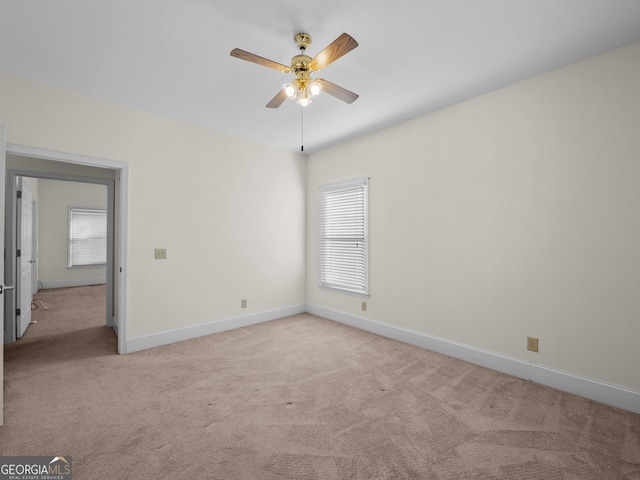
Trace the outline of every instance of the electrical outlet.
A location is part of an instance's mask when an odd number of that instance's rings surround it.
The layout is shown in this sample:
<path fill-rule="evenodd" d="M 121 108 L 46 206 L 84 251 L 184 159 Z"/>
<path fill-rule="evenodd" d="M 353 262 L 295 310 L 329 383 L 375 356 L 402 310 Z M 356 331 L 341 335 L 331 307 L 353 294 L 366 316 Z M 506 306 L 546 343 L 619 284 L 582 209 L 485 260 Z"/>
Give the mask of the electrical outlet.
<path fill-rule="evenodd" d="M 362 311 L 367 311 L 367 303 L 366 301 L 362 301 L 361 303 L 361 307 Z"/>
<path fill-rule="evenodd" d="M 529 351 L 538 352 L 538 349 L 539 339 L 534 337 L 527 337 L 527 348 Z"/>
<path fill-rule="evenodd" d="M 155 259 L 166 259 L 167 257 L 167 253 L 165 248 L 157 248 L 154 253 L 155 255 Z"/>
<path fill-rule="evenodd" d="M 241 302 L 241 308 L 246 308 L 247 306 L 247 301 L 246 299 L 242 299 Z"/>

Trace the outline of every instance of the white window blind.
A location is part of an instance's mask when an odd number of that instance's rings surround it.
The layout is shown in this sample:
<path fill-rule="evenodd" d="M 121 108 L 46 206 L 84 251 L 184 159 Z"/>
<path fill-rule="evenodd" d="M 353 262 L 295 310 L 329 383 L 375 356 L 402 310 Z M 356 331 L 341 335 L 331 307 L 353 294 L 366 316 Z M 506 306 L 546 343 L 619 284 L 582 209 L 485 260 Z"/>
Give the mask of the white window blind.
<path fill-rule="evenodd" d="M 107 240 L 107 210 L 76 208 L 72 207 L 69 211 L 69 256 L 68 267 L 96 265 L 101 265 L 106 264 Z"/>
<path fill-rule="evenodd" d="M 320 187 L 319 264 L 320 286 L 349 292 L 368 295 L 368 227 L 367 223 L 368 197 L 368 179 L 359 179 L 341 183 Z"/>

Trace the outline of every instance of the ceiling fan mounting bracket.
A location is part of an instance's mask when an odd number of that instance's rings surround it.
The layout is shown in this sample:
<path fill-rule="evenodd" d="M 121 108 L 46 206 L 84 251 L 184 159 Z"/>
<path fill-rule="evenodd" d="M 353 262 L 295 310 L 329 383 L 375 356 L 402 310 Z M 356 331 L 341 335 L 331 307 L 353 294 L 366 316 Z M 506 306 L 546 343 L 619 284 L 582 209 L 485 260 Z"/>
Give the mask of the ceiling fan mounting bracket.
<path fill-rule="evenodd" d="M 304 49 L 308 48 L 308 47 L 312 42 L 311 37 L 309 34 L 305 33 L 299 33 L 294 36 L 295 41 L 298 45 L 299 48 Z"/>

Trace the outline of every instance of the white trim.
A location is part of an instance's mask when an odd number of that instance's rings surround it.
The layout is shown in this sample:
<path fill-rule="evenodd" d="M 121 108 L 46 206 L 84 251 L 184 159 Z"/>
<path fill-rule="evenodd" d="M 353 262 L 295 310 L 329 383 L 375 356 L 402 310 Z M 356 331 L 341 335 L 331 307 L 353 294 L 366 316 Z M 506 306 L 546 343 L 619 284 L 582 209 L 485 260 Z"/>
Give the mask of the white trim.
<path fill-rule="evenodd" d="M 359 177 L 347 180 L 345 180 L 329 184 L 325 184 L 318 187 L 318 189 L 320 192 L 337 189 L 340 189 L 344 187 L 348 187 L 358 183 L 363 183 L 368 184 L 371 177 L 365 176 L 363 177 Z"/>
<path fill-rule="evenodd" d="M 113 316 L 112 319 L 111 326 L 113 329 L 117 337 L 119 337 L 118 325 L 118 321 L 117 317 Z"/>
<path fill-rule="evenodd" d="M 122 162 L 95 157 L 89 157 L 82 155 L 60 152 L 21 145 L 7 144 L 5 152 L 17 155 L 61 162 L 100 167 L 119 170 L 127 167 L 127 164 Z"/>
<path fill-rule="evenodd" d="M 529 363 L 516 358 L 481 349 L 468 345 L 432 336 L 423 333 L 394 326 L 346 313 L 308 304 L 306 312 L 342 323 L 386 337 L 460 359 L 488 368 L 606 404 L 640 414 L 640 391 L 619 386 L 545 366 Z"/>
<path fill-rule="evenodd" d="M 67 280 L 57 281 L 39 281 L 42 285 L 41 289 L 62 288 L 78 287 L 85 286 L 105 284 L 107 279 L 103 277 L 102 278 L 90 279 Z"/>
<path fill-rule="evenodd" d="M 118 323 L 117 331 L 118 335 L 118 352 L 121 354 L 127 354 L 127 318 L 128 298 L 127 294 L 128 288 L 128 211 L 128 167 L 125 163 L 119 170 L 119 183 L 120 187 L 119 192 L 119 231 L 120 233 L 118 254 L 120 258 L 114 258 L 116 269 L 114 275 L 119 275 L 119 280 L 117 312 L 114 313 Z"/>
<path fill-rule="evenodd" d="M 364 293 L 356 291 L 328 286 L 322 285 L 318 285 L 319 289 L 330 292 L 343 294 L 352 296 L 365 299 L 370 299 L 370 293 Z"/>
<path fill-rule="evenodd" d="M 128 353 L 134 352 L 204 336 L 260 323 L 306 312 L 306 306 L 302 304 L 277 309 L 240 316 L 212 322 L 144 336 L 132 338 L 127 340 L 126 351 Z"/>

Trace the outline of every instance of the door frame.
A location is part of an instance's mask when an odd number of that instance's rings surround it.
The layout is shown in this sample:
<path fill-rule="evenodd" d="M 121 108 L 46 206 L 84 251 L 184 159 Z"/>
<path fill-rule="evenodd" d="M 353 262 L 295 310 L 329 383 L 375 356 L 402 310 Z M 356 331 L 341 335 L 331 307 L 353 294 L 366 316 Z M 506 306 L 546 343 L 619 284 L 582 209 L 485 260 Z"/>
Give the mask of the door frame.
<path fill-rule="evenodd" d="M 29 178 L 84 183 L 105 186 L 107 199 L 107 246 L 106 279 L 107 288 L 106 297 L 106 315 L 105 326 L 113 328 L 115 324 L 114 319 L 114 236 L 115 180 L 74 175 L 70 174 L 55 174 L 51 173 L 7 168 L 6 174 L 7 179 L 6 211 L 10 213 L 5 219 L 5 247 L 7 252 L 15 252 L 18 247 L 16 240 L 18 236 L 19 199 L 17 197 L 17 191 L 20 186 L 22 178 Z M 7 255 L 5 259 L 5 282 L 9 282 L 15 286 L 14 295 L 5 298 L 5 321 L 8 326 L 5 330 L 5 343 L 16 341 L 18 334 L 16 308 L 19 308 L 19 295 L 21 291 L 21 276 L 18 270 L 18 260 L 15 255 Z"/>
<path fill-rule="evenodd" d="M 108 169 L 114 171 L 114 179 L 81 176 L 47 171 L 12 169 L 7 172 L 7 178 L 11 178 L 14 183 L 4 182 L 8 188 L 15 184 L 15 180 L 18 176 L 90 183 L 106 184 L 108 191 L 108 225 L 112 226 L 111 239 L 111 247 L 108 251 L 107 270 L 107 283 L 108 287 L 107 302 L 107 326 L 113 327 L 118 337 L 118 353 L 123 354 L 127 353 L 127 330 L 126 326 L 127 302 L 127 275 L 128 175 L 128 164 L 116 161 L 11 144 L 6 144 L 6 153 L 14 155 L 63 163 L 81 165 Z M 108 268 L 110 260 L 113 268 Z M 5 235 L 6 240 L 10 239 Z"/>

